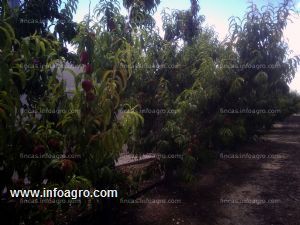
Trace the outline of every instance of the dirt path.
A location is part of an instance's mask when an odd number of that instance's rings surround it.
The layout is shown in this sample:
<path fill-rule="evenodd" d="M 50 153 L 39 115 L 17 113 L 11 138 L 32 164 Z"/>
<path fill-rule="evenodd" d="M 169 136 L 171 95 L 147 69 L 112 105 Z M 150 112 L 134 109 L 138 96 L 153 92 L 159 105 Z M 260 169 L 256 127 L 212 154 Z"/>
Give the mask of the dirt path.
<path fill-rule="evenodd" d="M 300 225 L 300 115 L 294 115 L 281 124 L 276 124 L 272 130 L 258 143 L 246 146 L 236 152 L 241 158 L 232 158 L 232 153 L 223 153 L 215 166 L 201 171 L 196 182 L 190 185 L 170 184 L 157 187 L 138 200 L 145 203 L 124 204 L 124 213 L 115 224 L 150 225 L 244 225 Z M 174 202 L 157 204 L 157 201 Z"/>

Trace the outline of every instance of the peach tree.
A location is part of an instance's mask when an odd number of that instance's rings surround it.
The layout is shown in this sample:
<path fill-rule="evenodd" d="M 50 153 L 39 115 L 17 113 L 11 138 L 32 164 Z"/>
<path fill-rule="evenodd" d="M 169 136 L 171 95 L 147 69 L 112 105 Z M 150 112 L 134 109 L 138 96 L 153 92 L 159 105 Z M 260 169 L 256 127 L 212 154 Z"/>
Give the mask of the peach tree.
<path fill-rule="evenodd" d="M 70 69 L 64 68 L 62 60 L 57 56 L 58 42 L 34 35 L 19 39 L 15 37 L 14 29 L 6 21 L 1 21 L 1 78 L 0 82 L 1 90 L 0 108 L 1 128 L 0 142 L 1 146 L 1 190 L 3 192 L 7 216 L 17 215 L 9 219 L 30 224 L 37 222 L 42 223 L 52 223 L 52 221 L 62 221 L 66 212 L 73 213 L 77 210 L 86 210 L 88 200 L 83 200 L 71 207 L 67 204 L 20 204 L 20 199 L 12 199 L 8 191 L 12 189 L 39 189 L 46 188 L 51 189 L 55 187 L 62 189 L 104 189 L 113 188 L 118 189 L 122 182 L 122 178 L 115 170 L 115 161 L 118 157 L 124 144 L 134 138 L 136 131 L 144 120 L 134 109 L 134 105 L 124 105 L 122 114 L 117 114 L 120 107 L 122 93 L 132 72 L 125 68 L 130 68 L 132 48 L 126 41 L 120 42 L 117 48 L 112 51 L 109 57 L 111 68 L 100 68 L 97 56 L 102 47 L 90 29 L 83 28 L 78 38 L 83 40 L 85 45 L 79 49 L 81 63 L 84 69 L 82 73 L 76 74 Z M 31 108 L 26 108 L 26 96 L 21 96 L 20 87 L 24 87 L 28 79 L 36 72 L 42 70 L 46 72 L 51 68 L 52 75 L 47 83 L 48 87 L 44 95 L 39 97 L 37 101 L 31 102 Z M 75 90 L 67 95 L 64 81 L 60 79 L 58 73 L 65 69 L 75 76 Z M 45 66 L 41 67 L 32 66 L 36 57 L 43 57 L 46 61 Z M 110 206 L 101 200 L 94 199 L 92 204 L 102 209 Z"/>

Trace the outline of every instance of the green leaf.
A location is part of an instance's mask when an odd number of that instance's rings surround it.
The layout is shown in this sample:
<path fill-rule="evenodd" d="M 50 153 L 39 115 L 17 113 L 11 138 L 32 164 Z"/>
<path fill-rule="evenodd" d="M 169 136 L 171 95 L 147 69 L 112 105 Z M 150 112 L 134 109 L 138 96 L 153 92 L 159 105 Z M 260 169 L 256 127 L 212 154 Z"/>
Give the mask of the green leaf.
<path fill-rule="evenodd" d="M 1 48 L 5 47 L 4 48 L 9 50 L 11 48 L 12 44 L 12 38 L 9 33 L 10 32 L 6 30 L 8 29 L 3 28 L 5 27 L 0 26 L 0 32 L 1 30 L 4 34 L 6 38 L 5 38 L 3 47 L 1 47 Z"/>

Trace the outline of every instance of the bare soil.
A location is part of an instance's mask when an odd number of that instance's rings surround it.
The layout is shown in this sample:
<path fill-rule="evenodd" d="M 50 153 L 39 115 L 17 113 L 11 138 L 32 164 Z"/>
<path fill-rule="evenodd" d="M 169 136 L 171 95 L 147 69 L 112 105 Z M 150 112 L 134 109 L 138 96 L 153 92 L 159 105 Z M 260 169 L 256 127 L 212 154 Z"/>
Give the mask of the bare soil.
<path fill-rule="evenodd" d="M 204 169 L 197 176 L 196 181 L 190 184 L 183 184 L 175 182 L 158 186 L 141 197 L 138 203 L 122 203 L 122 215 L 115 215 L 115 224 L 122 225 L 225 225 L 300 225 L 300 115 L 293 115 L 283 123 L 275 124 L 273 128 L 256 143 L 250 144 L 238 149 L 234 153 L 242 153 L 244 158 L 229 158 L 220 157 L 213 167 Z"/>

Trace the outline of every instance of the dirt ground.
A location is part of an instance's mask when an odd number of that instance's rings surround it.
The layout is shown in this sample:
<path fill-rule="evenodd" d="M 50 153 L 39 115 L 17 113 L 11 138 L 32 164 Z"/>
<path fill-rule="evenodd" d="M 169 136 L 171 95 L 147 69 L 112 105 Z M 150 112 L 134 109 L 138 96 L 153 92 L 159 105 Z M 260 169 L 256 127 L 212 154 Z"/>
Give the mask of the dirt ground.
<path fill-rule="evenodd" d="M 274 125 L 273 129 L 263 136 L 259 142 L 245 146 L 233 152 L 240 157 L 233 158 L 232 153 L 223 153 L 212 168 L 207 168 L 201 171 L 194 183 L 188 185 L 173 183 L 161 185 L 153 189 L 139 199 L 139 203 L 123 203 L 122 215 L 116 216 L 115 224 L 122 225 L 243 225 L 300 225 L 300 115 L 294 115 L 282 123 Z"/>

